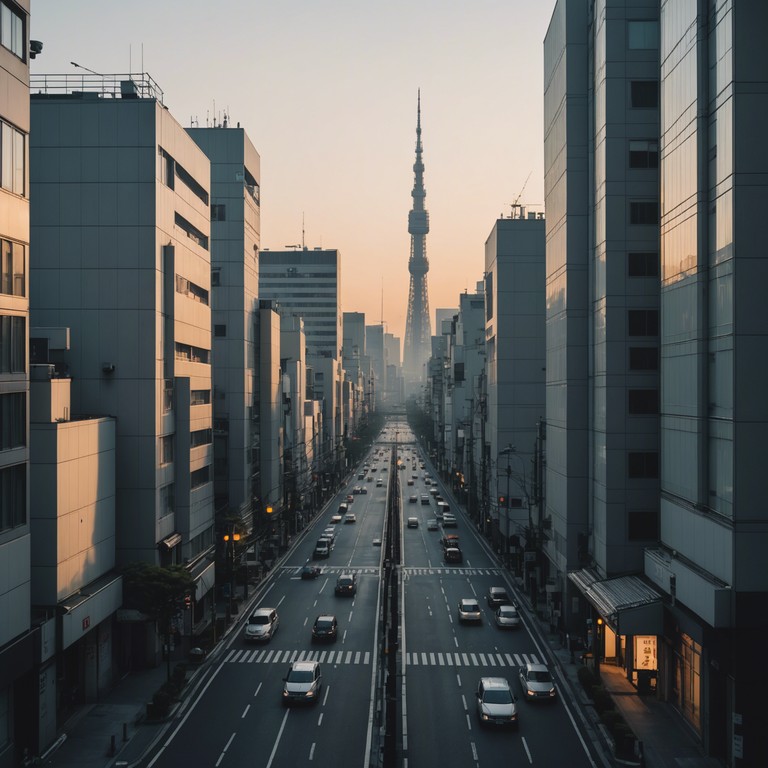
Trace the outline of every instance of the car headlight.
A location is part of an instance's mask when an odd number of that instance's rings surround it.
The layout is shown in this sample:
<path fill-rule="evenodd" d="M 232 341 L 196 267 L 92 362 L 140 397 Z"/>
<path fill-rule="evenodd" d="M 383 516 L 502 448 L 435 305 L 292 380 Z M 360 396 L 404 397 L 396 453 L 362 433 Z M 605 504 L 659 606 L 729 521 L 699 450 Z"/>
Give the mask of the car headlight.
<path fill-rule="evenodd" d="M 283 694 L 284 697 L 288 697 L 289 694 L 287 690 L 284 689 Z"/>
<path fill-rule="evenodd" d="M 535 692 L 527 688 L 526 693 L 529 696 L 534 696 L 535 694 Z"/>
<path fill-rule="evenodd" d="M 549 696 L 552 697 L 556 695 L 556 691 L 555 688 L 551 688 L 549 692 Z"/>
<path fill-rule="evenodd" d="M 485 721 L 489 720 L 489 716 L 485 713 L 482 713 L 481 715 L 481 719 Z"/>
<path fill-rule="evenodd" d="M 309 698 L 313 697 L 315 696 L 315 692 L 314 690 L 310 690 L 306 692 L 305 696 Z"/>

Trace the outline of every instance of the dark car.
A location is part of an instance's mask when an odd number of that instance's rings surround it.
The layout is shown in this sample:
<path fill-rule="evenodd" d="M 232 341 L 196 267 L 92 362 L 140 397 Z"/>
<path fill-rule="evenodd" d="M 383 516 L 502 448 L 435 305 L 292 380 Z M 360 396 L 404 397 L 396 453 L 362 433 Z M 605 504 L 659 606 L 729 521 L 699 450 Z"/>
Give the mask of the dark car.
<path fill-rule="evenodd" d="M 489 607 L 496 608 L 502 605 L 517 605 L 509 596 L 505 588 L 497 586 L 490 587 L 486 596 L 486 600 Z"/>
<path fill-rule="evenodd" d="M 462 554 L 461 550 L 457 547 L 449 547 L 444 550 L 444 561 L 447 563 L 462 563 Z"/>
<path fill-rule="evenodd" d="M 321 568 L 317 566 L 305 565 L 301 570 L 301 579 L 314 579 L 318 577 L 321 572 Z"/>
<path fill-rule="evenodd" d="M 312 628 L 312 641 L 323 641 L 334 642 L 337 637 L 337 621 L 335 616 L 331 615 L 319 615 L 316 619 Z"/>
<path fill-rule="evenodd" d="M 335 588 L 335 594 L 340 595 L 354 595 L 356 592 L 356 574 L 352 573 L 343 573 L 338 576 Z"/>

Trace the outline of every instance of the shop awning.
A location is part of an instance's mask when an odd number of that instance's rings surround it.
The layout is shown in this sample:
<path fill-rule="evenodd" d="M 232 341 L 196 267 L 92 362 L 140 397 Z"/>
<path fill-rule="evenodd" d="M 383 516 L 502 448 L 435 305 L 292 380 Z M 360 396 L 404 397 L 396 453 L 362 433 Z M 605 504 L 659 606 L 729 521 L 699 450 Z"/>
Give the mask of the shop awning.
<path fill-rule="evenodd" d="M 642 577 L 637 575 L 631 575 L 601 580 L 591 569 L 582 569 L 568 573 L 569 579 L 618 635 L 663 635 L 663 595 Z"/>
<path fill-rule="evenodd" d="M 190 572 L 196 583 L 195 592 L 195 600 L 198 601 L 202 600 L 203 596 L 213 588 L 215 584 L 215 562 L 211 561 L 204 557 L 191 568 Z"/>
<path fill-rule="evenodd" d="M 163 547 L 167 550 L 170 550 L 182 542 L 182 535 L 178 533 L 174 533 L 169 536 L 161 541 L 159 545 Z"/>

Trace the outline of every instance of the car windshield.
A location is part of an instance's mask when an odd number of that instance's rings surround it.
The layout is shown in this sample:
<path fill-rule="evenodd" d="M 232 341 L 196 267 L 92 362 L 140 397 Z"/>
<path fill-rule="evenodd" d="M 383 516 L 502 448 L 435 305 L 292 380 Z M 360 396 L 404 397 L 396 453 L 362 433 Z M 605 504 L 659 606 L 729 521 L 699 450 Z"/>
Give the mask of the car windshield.
<path fill-rule="evenodd" d="M 256 615 L 258 616 L 253 616 L 249 619 L 249 623 L 252 624 L 264 625 L 269 623 L 269 617 L 265 615 Z"/>
<path fill-rule="evenodd" d="M 293 682 L 297 683 L 310 682 L 313 680 L 313 675 L 312 671 L 308 670 L 290 670 L 288 677 L 288 682 Z"/>
<path fill-rule="evenodd" d="M 499 608 L 499 615 L 506 618 L 512 618 L 517 616 L 517 611 L 511 607 Z"/>
<path fill-rule="evenodd" d="M 475 603 L 465 603 L 463 606 L 463 610 L 471 612 L 475 612 L 479 610 L 478 605 Z"/>
<path fill-rule="evenodd" d="M 509 689 L 493 689 L 485 691 L 483 698 L 484 703 L 489 704 L 507 704 L 511 702 L 512 698 Z"/>
<path fill-rule="evenodd" d="M 504 599 L 504 600 L 508 599 L 506 594 L 507 593 L 502 590 L 493 590 L 491 594 L 493 598 L 498 599 Z"/>
<path fill-rule="evenodd" d="M 552 679 L 548 671 L 539 671 L 533 670 L 528 673 L 528 679 L 533 682 L 538 682 L 542 683 L 551 682 Z"/>
<path fill-rule="evenodd" d="M 333 624 L 331 620 L 318 620 L 316 623 L 316 627 L 319 629 L 327 629 L 331 628 Z"/>

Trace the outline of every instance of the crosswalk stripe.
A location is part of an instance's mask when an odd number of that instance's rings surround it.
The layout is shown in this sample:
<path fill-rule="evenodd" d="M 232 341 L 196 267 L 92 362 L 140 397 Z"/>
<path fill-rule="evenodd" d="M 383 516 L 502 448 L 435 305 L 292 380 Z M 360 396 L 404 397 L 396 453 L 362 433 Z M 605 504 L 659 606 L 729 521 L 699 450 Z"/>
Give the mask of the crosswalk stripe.
<path fill-rule="evenodd" d="M 290 656 L 289 659 L 291 663 L 295 661 L 298 655 L 298 653 L 297 651 L 293 651 Z"/>
<path fill-rule="evenodd" d="M 327 653 L 327 651 L 322 651 L 320 654 L 319 663 L 324 663 Z"/>
<path fill-rule="evenodd" d="M 427 656 L 427 654 L 423 652 L 422 652 L 421 656 L 423 665 L 428 665 Z"/>
<path fill-rule="evenodd" d="M 515 666 L 515 662 L 513 658 L 507 653 L 505 653 L 504 656 L 509 666 Z"/>
<path fill-rule="evenodd" d="M 475 666 L 477 666 L 477 658 L 475 654 L 474 653 L 470 653 L 471 661 L 472 659 L 472 664 Z"/>
<path fill-rule="evenodd" d="M 242 663 L 250 661 L 256 654 L 259 651 L 246 651 L 239 660 L 241 664 Z"/>
<path fill-rule="evenodd" d="M 436 662 L 435 655 L 434 653 L 430 653 L 429 656 L 431 665 L 435 665 Z"/>
<path fill-rule="evenodd" d="M 468 657 L 466 653 L 461 654 L 463 662 L 465 666 L 469 666 L 470 662 Z"/>
<path fill-rule="evenodd" d="M 449 651 L 445 655 L 447 665 L 451 666 L 455 663 L 454 662 L 452 655 Z"/>
<path fill-rule="evenodd" d="M 484 654 L 480 653 L 479 656 L 481 663 L 483 666 L 487 666 L 487 664 L 486 659 Z"/>
<path fill-rule="evenodd" d="M 363 663 L 367 665 L 369 663 L 370 659 L 370 652 L 366 652 L 365 654 Z"/>
<path fill-rule="evenodd" d="M 224 660 L 224 663 L 231 661 L 232 656 L 237 652 L 233 649 L 229 651 Z"/>
<path fill-rule="evenodd" d="M 439 652 L 438 651 L 437 656 L 438 662 L 440 666 L 443 666 L 444 665 L 443 654 Z"/>
<path fill-rule="evenodd" d="M 348 664 L 350 663 L 353 655 L 353 652 L 351 651 L 347 651 L 346 659 L 345 663 Z"/>
<path fill-rule="evenodd" d="M 526 664 L 531 662 L 527 654 L 523 654 L 523 658 Z"/>
<path fill-rule="evenodd" d="M 536 664 L 542 663 L 541 661 L 540 663 L 535 654 L 531 654 L 531 663 Z"/>
<path fill-rule="evenodd" d="M 356 664 L 360 664 L 361 652 L 356 652 L 355 657 L 354 663 Z"/>
<path fill-rule="evenodd" d="M 236 650 L 234 657 L 230 659 L 230 661 L 235 662 L 243 652 L 241 651 L 243 650 L 238 650 L 237 652 Z"/>
<path fill-rule="evenodd" d="M 500 666 L 504 666 L 504 660 L 501 654 L 497 652 L 496 656 L 498 660 L 498 665 Z"/>

